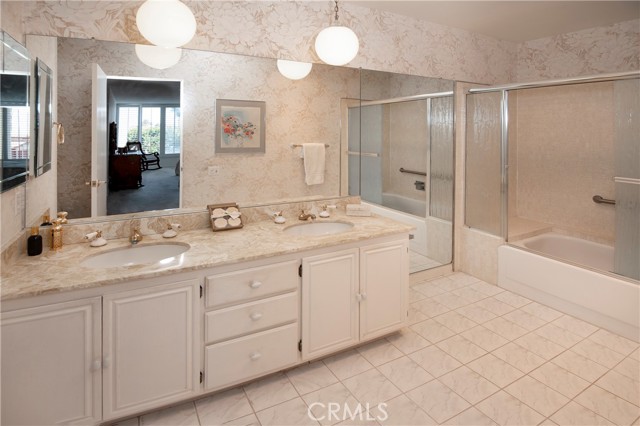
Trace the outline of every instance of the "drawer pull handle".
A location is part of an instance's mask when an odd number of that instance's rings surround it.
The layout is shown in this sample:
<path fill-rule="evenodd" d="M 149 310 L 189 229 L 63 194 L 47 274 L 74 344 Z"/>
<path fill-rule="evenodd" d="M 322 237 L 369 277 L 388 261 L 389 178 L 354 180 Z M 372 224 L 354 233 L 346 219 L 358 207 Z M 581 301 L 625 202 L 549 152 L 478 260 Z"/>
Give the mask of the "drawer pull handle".
<path fill-rule="evenodd" d="M 250 358 L 252 361 L 256 361 L 262 357 L 261 353 L 257 352 L 253 352 L 255 353 L 250 354 Z"/>
<path fill-rule="evenodd" d="M 253 321 L 257 321 L 262 318 L 263 314 L 261 313 L 252 313 L 250 316 L 251 320 Z"/>
<path fill-rule="evenodd" d="M 251 287 L 249 288 L 255 289 L 259 288 L 262 284 L 262 282 L 258 281 L 252 281 L 249 286 Z"/>

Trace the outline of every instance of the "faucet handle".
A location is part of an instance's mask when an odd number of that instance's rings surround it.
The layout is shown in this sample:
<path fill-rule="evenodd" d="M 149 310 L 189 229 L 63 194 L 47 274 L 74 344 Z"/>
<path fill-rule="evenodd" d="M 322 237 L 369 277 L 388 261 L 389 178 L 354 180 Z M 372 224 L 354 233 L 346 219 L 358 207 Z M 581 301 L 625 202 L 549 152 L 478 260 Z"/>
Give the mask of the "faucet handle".
<path fill-rule="evenodd" d="M 167 230 L 161 235 L 165 238 L 172 238 L 176 236 L 177 236 L 177 229 L 181 229 L 181 225 L 177 223 L 170 223 L 169 222 Z"/>

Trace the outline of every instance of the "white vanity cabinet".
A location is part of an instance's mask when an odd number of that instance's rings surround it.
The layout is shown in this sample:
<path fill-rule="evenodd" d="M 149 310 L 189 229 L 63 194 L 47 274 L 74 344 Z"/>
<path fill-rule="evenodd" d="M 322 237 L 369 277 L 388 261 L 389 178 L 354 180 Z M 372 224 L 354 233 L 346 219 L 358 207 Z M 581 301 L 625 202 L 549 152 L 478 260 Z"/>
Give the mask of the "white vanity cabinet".
<path fill-rule="evenodd" d="M 199 390 L 199 366 L 197 362 L 200 342 L 195 332 L 196 323 L 200 319 L 198 306 L 200 295 L 198 280 L 194 279 L 165 285 L 105 295 L 103 299 L 103 411 L 105 419 L 120 417 L 180 400 L 193 395 Z"/>
<path fill-rule="evenodd" d="M 408 301 L 408 246 L 407 239 L 392 241 L 303 258 L 302 303 L 302 360 L 309 360 L 400 329 L 405 323 L 407 317 Z"/>
<path fill-rule="evenodd" d="M 298 271 L 300 263 L 298 259 L 281 261 L 273 260 L 262 262 L 240 265 L 227 272 L 210 275 L 205 278 L 205 390 L 218 389 L 294 365 L 299 362 L 299 278 Z"/>
<path fill-rule="evenodd" d="M 2 313 L 2 349 L 1 353 L 2 383 L 2 410 L 1 425 L 49 425 L 62 423 L 75 424 L 95 424 L 101 420 L 101 297 L 78 300 Z"/>

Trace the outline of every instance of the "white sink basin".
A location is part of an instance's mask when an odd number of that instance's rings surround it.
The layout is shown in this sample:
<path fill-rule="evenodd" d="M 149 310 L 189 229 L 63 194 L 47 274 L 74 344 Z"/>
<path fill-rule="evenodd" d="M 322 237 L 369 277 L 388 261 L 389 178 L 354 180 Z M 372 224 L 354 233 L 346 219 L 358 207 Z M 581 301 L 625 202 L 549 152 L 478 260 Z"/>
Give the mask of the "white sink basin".
<path fill-rule="evenodd" d="M 318 236 L 335 234 L 345 232 L 350 230 L 354 227 L 353 223 L 345 222 L 308 222 L 290 226 L 284 229 L 284 234 L 299 236 Z"/>
<path fill-rule="evenodd" d="M 175 263 L 181 263 L 183 253 L 190 249 L 190 245 L 181 243 L 171 243 L 167 244 L 154 244 L 140 245 L 116 249 L 91 256 L 81 262 L 82 266 L 94 268 L 103 268 L 120 267 L 144 264 L 151 264 L 159 262 L 167 265 Z"/>

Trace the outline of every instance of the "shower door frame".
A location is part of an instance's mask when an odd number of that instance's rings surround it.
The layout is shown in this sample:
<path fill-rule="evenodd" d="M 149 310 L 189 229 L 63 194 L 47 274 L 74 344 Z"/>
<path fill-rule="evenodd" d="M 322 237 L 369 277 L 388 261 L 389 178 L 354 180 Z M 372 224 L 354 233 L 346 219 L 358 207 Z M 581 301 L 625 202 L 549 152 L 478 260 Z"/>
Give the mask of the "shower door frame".
<path fill-rule="evenodd" d="M 500 108 L 501 130 L 500 143 L 501 179 L 500 200 L 501 204 L 500 233 L 498 236 L 508 242 L 508 171 L 509 167 L 508 160 L 508 144 L 509 116 L 508 111 L 509 91 L 513 90 L 537 88 L 612 81 L 640 78 L 640 71 L 628 71 L 630 72 L 611 73 L 589 76 L 524 83 L 517 83 L 488 87 L 481 87 L 468 89 L 465 95 L 497 92 L 501 92 L 501 103 Z"/>

